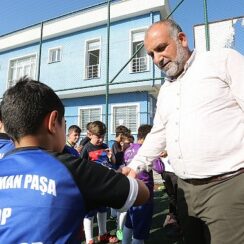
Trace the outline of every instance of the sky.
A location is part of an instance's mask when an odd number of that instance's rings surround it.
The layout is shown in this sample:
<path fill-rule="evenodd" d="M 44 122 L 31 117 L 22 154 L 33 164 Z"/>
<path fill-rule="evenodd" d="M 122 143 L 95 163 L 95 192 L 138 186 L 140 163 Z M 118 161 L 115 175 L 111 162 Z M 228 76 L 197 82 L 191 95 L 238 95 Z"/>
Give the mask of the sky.
<path fill-rule="evenodd" d="M 81 9 L 86 7 L 105 2 L 108 0 L 0 0 L 0 35 L 2 35 L 40 22 L 49 19 Z M 194 47 L 193 26 L 195 25 L 204 23 L 204 1 L 207 3 L 208 21 L 217 21 L 240 16 L 244 16 L 244 0 L 183 0 L 181 4 L 176 10 L 173 15 L 173 19 L 179 23 L 188 37 L 190 49 Z M 182 0 L 168 0 L 170 5 L 172 11 Z M 240 44 L 244 42 L 244 36 L 242 34 Z M 244 33 L 244 26 L 238 33 Z M 243 48 L 243 55 L 244 53 L 244 46 Z"/>

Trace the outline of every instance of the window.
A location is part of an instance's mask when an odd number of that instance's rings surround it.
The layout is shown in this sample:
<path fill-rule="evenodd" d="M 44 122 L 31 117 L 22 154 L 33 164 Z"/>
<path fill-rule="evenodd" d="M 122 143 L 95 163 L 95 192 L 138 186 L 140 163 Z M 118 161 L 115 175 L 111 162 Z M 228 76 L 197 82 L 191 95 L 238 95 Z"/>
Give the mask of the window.
<path fill-rule="evenodd" d="M 61 49 L 62 48 L 59 47 L 55 48 L 49 49 L 49 63 L 60 62 L 61 60 Z"/>
<path fill-rule="evenodd" d="M 9 69 L 8 88 L 14 85 L 15 85 L 16 81 L 25 75 L 35 79 L 36 65 L 36 55 L 31 55 L 29 56 L 23 57 L 11 60 L 10 61 Z"/>
<path fill-rule="evenodd" d="M 98 78 L 100 75 L 100 40 L 95 40 L 87 42 L 86 58 L 85 77 L 87 79 L 89 79 Z"/>
<path fill-rule="evenodd" d="M 132 60 L 131 65 L 131 72 L 135 73 L 138 72 L 143 72 L 148 70 L 148 57 L 145 48 L 143 47 L 136 55 Z M 135 31 L 131 32 L 131 41 L 132 39 L 131 48 L 131 56 L 143 45 L 145 30 L 141 30 L 139 31 Z"/>
<path fill-rule="evenodd" d="M 120 105 L 116 105 L 112 106 L 112 121 L 113 129 L 112 133 L 115 133 L 115 128 L 120 125 L 123 125 L 130 129 L 132 133 L 137 133 L 137 129 L 139 124 L 139 104 L 124 104 Z"/>
<path fill-rule="evenodd" d="M 79 119 L 78 123 L 80 127 L 83 134 L 86 133 L 86 127 L 87 123 L 98 120 L 102 121 L 102 107 L 83 107 L 79 108 Z"/>

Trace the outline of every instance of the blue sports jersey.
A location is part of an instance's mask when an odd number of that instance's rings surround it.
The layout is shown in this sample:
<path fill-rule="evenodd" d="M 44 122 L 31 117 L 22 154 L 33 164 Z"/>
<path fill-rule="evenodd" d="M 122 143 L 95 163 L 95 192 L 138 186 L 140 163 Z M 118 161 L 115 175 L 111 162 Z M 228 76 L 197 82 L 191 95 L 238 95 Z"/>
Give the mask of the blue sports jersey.
<path fill-rule="evenodd" d="M 74 156 L 76 157 L 80 157 L 80 155 L 77 150 L 73 147 L 66 145 L 65 146 L 63 151 L 67 153 L 69 153 Z"/>
<path fill-rule="evenodd" d="M 10 137 L 6 134 L 4 133 L 0 133 L 0 159 L 3 158 L 6 153 L 14 149 L 15 147 L 13 142 Z"/>
<path fill-rule="evenodd" d="M 0 243 L 26 243 L 31 244 L 36 243 L 40 244 L 53 243 L 57 244 L 72 243 L 81 243 L 79 236 L 81 226 L 85 213 L 93 209 L 106 205 L 116 208 L 121 208 L 126 201 L 130 190 L 129 180 L 126 177 L 104 167 L 66 153 L 52 153 L 36 147 L 30 147 L 26 148 L 18 148 L 7 154 L 0 162 Z M 99 181 L 97 177 L 99 174 Z"/>
<path fill-rule="evenodd" d="M 97 163 L 109 168 L 112 168 L 112 166 L 108 157 L 106 151 L 108 148 L 107 144 L 103 143 L 100 145 L 94 145 L 89 141 L 84 147 L 81 152 L 81 157 Z"/>
<path fill-rule="evenodd" d="M 76 243 L 75 239 L 85 213 L 82 196 L 73 179 L 65 166 L 60 163 L 55 157 L 42 150 L 33 150 L 29 149 L 8 155 L 0 161 L 0 210 L 1 214 L 0 219 L 0 243 L 62 243 Z M 33 232 L 33 226 L 39 229 Z M 11 175 L 9 175 L 9 166 L 11 169 Z"/>

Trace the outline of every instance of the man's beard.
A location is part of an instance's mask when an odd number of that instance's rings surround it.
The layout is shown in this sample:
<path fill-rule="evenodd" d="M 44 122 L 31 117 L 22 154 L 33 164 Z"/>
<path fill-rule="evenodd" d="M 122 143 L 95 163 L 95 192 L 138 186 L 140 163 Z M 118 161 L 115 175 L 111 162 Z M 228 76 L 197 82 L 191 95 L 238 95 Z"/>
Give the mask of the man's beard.
<path fill-rule="evenodd" d="M 175 60 L 170 62 L 170 63 L 163 68 L 162 69 L 166 76 L 170 78 L 177 78 L 182 72 L 184 68 L 185 62 L 186 61 L 188 56 L 188 52 L 186 48 L 185 50 L 180 44 L 178 40 L 176 43 L 177 53 L 177 55 Z"/>

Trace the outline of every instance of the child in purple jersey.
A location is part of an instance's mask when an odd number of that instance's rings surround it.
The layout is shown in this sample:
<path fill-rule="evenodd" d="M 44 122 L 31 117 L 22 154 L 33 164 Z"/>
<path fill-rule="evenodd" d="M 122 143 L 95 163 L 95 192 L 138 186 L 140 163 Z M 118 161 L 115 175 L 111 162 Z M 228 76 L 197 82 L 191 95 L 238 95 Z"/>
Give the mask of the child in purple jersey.
<path fill-rule="evenodd" d="M 153 174 L 152 170 L 148 172 L 144 170 L 137 175 L 138 179 L 142 180 L 147 186 L 150 193 L 150 197 L 148 201 L 144 204 L 136 207 L 131 207 L 127 212 L 127 214 L 124 228 L 123 229 L 123 233 L 122 244 L 143 244 L 145 239 L 148 239 L 152 221 L 153 209 L 153 193 L 154 185 Z M 124 155 L 125 165 L 127 166 L 132 160 L 137 153 L 142 144 L 145 139 L 147 134 L 151 131 L 152 125 L 142 125 L 138 128 L 137 143 L 132 143 L 129 148 L 125 151 Z M 163 173 L 158 171 L 159 169 L 163 170 L 163 167 L 158 167 L 161 163 L 160 159 L 153 161 L 153 169 L 157 169 L 158 173 Z"/>

